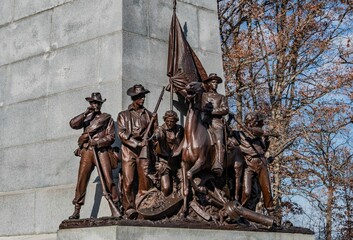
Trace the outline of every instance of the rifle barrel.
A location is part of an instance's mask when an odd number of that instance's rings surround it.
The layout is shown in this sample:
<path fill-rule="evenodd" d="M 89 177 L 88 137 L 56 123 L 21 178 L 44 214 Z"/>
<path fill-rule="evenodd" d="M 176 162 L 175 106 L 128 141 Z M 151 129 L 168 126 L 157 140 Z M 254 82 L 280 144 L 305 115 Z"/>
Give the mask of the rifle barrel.
<path fill-rule="evenodd" d="M 148 148 L 147 143 L 148 135 L 151 129 L 153 122 L 153 118 L 149 123 L 143 136 L 143 141 L 144 141 L 146 145 L 142 147 L 140 154 L 140 158 L 148 158 Z M 157 113 L 159 107 L 165 90 L 165 89 L 164 85 L 163 88 L 161 92 L 157 102 L 153 113 Z"/>
<path fill-rule="evenodd" d="M 157 103 L 153 112 L 154 113 L 156 113 L 157 112 L 162 99 L 163 99 L 164 92 L 165 90 L 165 86 L 163 86 L 163 88 L 158 99 Z"/>
<path fill-rule="evenodd" d="M 94 157 L 98 174 L 99 177 L 101 182 L 102 187 L 102 191 L 104 196 L 107 200 L 112 212 L 112 215 L 115 217 L 122 217 L 121 213 L 119 211 L 113 202 L 110 195 L 107 191 L 105 182 L 104 177 L 102 173 L 99 159 L 97 155 L 96 148 L 94 145 L 93 149 Z M 88 133 L 90 141 L 92 139 L 89 133 Z"/>

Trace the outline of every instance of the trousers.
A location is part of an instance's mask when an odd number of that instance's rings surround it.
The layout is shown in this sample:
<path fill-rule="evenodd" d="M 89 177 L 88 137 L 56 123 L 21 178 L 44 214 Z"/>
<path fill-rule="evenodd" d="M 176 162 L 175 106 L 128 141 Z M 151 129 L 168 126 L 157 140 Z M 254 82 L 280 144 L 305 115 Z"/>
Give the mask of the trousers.
<path fill-rule="evenodd" d="M 74 199 L 72 201 L 74 205 L 84 205 L 86 193 L 87 186 L 92 172 L 94 170 L 95 162 L 94 154 L 93 149 L 87 149 L 83 148 L 81 152 L 81 156 L 79 168 L 78 172 L 78 176 Z M 102 174 L 103 175 L 107 191 L 111 195 L 113 202 L 118 202 L 118 194 L 116 186 L 113 181 L 112 170 L 109 155 L 107 150 L 98 150 L 97 153 L 100 163 Z"/>

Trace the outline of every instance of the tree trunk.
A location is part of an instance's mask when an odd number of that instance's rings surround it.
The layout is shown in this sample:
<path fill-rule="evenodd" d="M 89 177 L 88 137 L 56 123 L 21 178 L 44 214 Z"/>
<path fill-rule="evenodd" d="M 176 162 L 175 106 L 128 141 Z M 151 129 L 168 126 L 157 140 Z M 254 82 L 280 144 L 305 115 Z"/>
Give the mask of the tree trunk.
<path fill-rule="evenodd" d="M 353 201 L 352 188 L 353 187 L 350 182 L 350 181 L 346 179 L 346 180 L 344 183 L 344 196 L 345 206 L 346 220 L 345 229 L 343 233 L 343 237 L 345 237 L 348 239 L 353 239 L 353 230 L 352 219 L 353 221 L 352 212 L 352 199 Z M 349 176 L 349 172 L 347 175 Z"/>
<path fill-rule="evenodd" d="M 334 190 L 331 184 L 330 185 L 328 189 L 327 204 L 326 222 L 326 230 L 325 228 L 326 234 L 326 240 L 332 240 L 332 212 L 334 200 L 333 197 Z"/>

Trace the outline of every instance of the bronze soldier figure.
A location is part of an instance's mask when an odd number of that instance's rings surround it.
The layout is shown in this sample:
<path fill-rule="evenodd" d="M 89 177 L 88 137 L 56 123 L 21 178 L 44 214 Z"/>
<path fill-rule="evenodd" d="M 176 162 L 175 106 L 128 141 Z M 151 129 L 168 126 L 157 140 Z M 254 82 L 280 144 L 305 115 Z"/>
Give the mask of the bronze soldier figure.
<path fill-rule="evenodd" d="M 101 112 L 101 108 L 106 99 L 102 100 L 101 94 L 99 92 L 91 93 L 91 97 L 87 97 L 85 98 L 90 104 L 86 111 L 71 119 L 70 124 L 71 128 L 75 129 L 79 129 L 83 128 L 83 132 L 78 141 L 79 148 L 75 152 L 76 155 L 81 157 L 75 194 L 73 201 L 75 208 L 74 212 L 68 219 L 79 219 L 81 206 L 84 205 L 87 185 L 91 174 L 96 164 L 95 159 L 94 152 L 97 148 L 97 154 L 100 161 L 101 170 L 104 177 L 100 182 L 104 183 L 114 203 L 118 203 L 118 196 L 116 187 L 113 181 L 111 162 L 108 151 L 110 150 L 112 144 L 115 140 L 114 124 L 113 120 L 109 114 Z"/>
<path fill-rule="evenodd" d="M 179 146 L 184 136 L 184 128 L 180 125 L 176 124 L 179 120 L 178 115 L 172 110 L 168 110 L 163 117 L 164 123 L 159 127 L 155 131 L 153 136 L 156 142 L 155 150 L 158 156 L 159 160 L 156 164 L 156 169 L 161 175 L 161 190 L 165 196 L 171 195 L 173 188 L 173 183 L 171 178 L 172 174 L 174 177 L 178 169 L 180 169 L 180 160 L 181 162 L 180 154 L 174 155 L 175 151 Z"/>
<path fill-rule="evenodd" d="M 238 132 L 238 138 L 240 142 L 240 147 L 244 155 L 246 165 L 244 171 L 242 201 L 242 205 L 252 210 L 254 210 L 261 193 L 259 192 L 257 197 L 252 195 L 252 190 L 254 193 L 254 183 L 258 182 L 260 188 L 263 194 L 264 205 L 270 215 L 274 212 L 274 208 L 269 173 L 267 165 L 269 160 L 265 157 L 265 153 L 269 147 L 268 134 L 263 130 L 264 120 L 263 114 L 259 112 L 251 112 L 246 115 L 245 122 L 247 131 L 242 131 Z"/>
<path fill-rule="evenodd" d="M 225 140 L 224 131 L 224 123 L 223 116 L 227 115 L 229 111 L 227 98 L 224 95 L 217 93 L 218 84 L 222 83 L 222 79 L 215 74 L 216 73 L 211 73 L 208 78 L 204 82 L 204 87 L 206 91 L 202 96 L 202 110 L 204 113 L 204 122 L 208 125 L 208 129 L 210 130 L 211 134 L 216 146 L 216 156 L 212 165 L 212 170 L 217 176 L 221 176 L 223 171 L 223 164 L 225 151 L 225 147 L 224 138 Z"/>
<path fill-rule="evenodd" d="M 233 167 L 234 171 L 234 199 L 240 202 L 241 195 L 242 191 L 242 187 L 244 163 L 244 158 L 242 152 L 240 148 L 240 144 L 236 137 L 232 135 L 234 131 L 230 130 L 228 130 L 227 147 L 227 161 L 229 162 L 234 161 Z"/>
<path fill-rule="evenodd" d="M 152 183 L 148 176 L 151 165 L 150 156 L 141 153 L 146 149 L 143 148 L 150 148 L 149 143 L 144 140 L 143 137 L 147 129 L 150 122 L 154 120 L 154 126 L 148 134 L 152 136 L 154 129 L 158 126 L 157 117 L 144 107 L 145 95 L 151 92 L 146 89 L 140 84 L 137 84 L 127 90 L 127 93 L 131 98 L 133 102 L 129 105 L 127 110 L 120 112 L 117 119 L 118 127 L 118 133 L 122 143 L 121 152 L 122 150 L 122 166 L 123 184 L 122 188 L 123 200 L 123 205 L 125 213 L 128 218 L 133 219 L 137 217 L 137 213 L 135 205 L 136 189 L 136 180 L 138 177 L 138 190 L 137 194 L 141 195 L 152 187 Z"/>

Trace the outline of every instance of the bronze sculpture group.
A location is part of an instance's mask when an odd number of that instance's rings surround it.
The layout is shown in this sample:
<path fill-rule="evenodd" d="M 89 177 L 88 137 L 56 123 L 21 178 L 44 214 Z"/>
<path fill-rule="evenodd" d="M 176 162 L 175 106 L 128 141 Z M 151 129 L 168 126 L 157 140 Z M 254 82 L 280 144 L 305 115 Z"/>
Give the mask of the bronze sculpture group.
<path fill-rule="evenodd" d="M 184 127 L 178 124 L 178 115 L 172 110 L 167 111 L 163 117 L 164 123 L 159 126 L 156 113 L 161 100 L 161 95 L 153 114 L 144 107 L 145 96 L 150 92 L 140 84 L 133 85 L 127 92 L 132 101 L 127 110 L 120 112 L 117 119 L 118 135 L 121 141 L 121 194 L 119 195 L 112 177 L 112 170 L 116 164 L 116 154 L 112 151 L 111 146 L 115 139 L 113 121 L 110 115 L 99 111 L 104 101 L 99 93 L 92 93 L 91 97 L 86 98 L 90 105 L 87 110 L 70 121 L 70 126 L 74 129 L 83 129 L 83 133 L 78 140 L 79 147 L 74 153 L 81 158 L 74 201 L 75 209 L 69 219 L 80 219 L 80 209 L 84 202 L 87 184 L 95 165 L 100 174 L 104 194 L 108 201 L 113 217 L 132 219 L 149 219 L 154 220 L 168 218 L 179 219 L 190 218 L 199 221 L 212 221 L 224 224 L 229 224 L 247 220 L 273 227 L 274 221 L 271 217 L 254 212 L 262 194 L 265 208 L 270 216 L 274 212 L 268 169 L 268 160 L 265 156 L 268 146 L 268 135 L 263 129 L 264 114 L 260 112 L 249 113 L 241 130 L 233 130 L 225 118 L 229 113 L 227 99 L 224 95 L 217 93 L 217 86 L 223 80 L 215 74 L 211 74 L 201 82 L 191 82 L 185 86 L 186 99 L 189 106 Z"/>
<path fill-rule="evenodd" d="M 132 101 L 127 109 L 119 113 L 117 119 L 117 132 L 121 142 L 120 157 L 121 162 L 120 193 L 112 179 L 112 170 L 117 164 L 117 153 L 111 150 L 111 145 L 114 141 L 114 125 L 110 115 L 100 111 L 102 105 L 105 101 L 98 92 L 85 99 L 91 104 L 87 110 L 70 121 L 70 126 L 75 129 L 84 129 L 78 141 L 79 148 L 74 153 L 81 158 L 74 202 L 75 210 L 69 219 L 79 219 L 81 207 L 84 203 L 86 188 L 92 170 L 96 165 L 102 185 L 103 193 L 108 202 L 114 218 L 159 220 L 163 219 L 180 220 L 185 219 L 199 221 L 214 222 L 218 225 L 251 221 L 269 227 L 274 226 L 274 219 L 268 215 L 272 215 L 274 211 L 269 175 L 267 165 L 271 158 L 266 158 L 265 153 L 269 145 L 269 134 L 263 130 L 264 120 L 264 112 L 249 113 L 246 117 L 244 126 L 239 122 L 240 130 L 232 129 L 227 97 L 217 92 L 218 84 L 222 83 L 222 79 L 214 73 L 207 74 L 200 61 L 188 43 L 176 15 L 176 1 L 174 0 L 173 15 L 169 35 L 167 74 L 170 83 L 166 90 L 171 91 L 171 109 L 163 115 L 164 124 L 158 126 L 157 111 L 162 99 L 164 87 L 153 112 L 148 111 L 144 106 L 146 95 L 151 92 L 139 83 L 126 90 Z M 178 125 L 178 115 L 173 110 L 173 92 L 189 103 L 184 126 Z M 260 200 L 262 194 L 268 216 L 255 212 L 255 207 Z M 224 120 L 229 114 L 228 121 Z"/>

